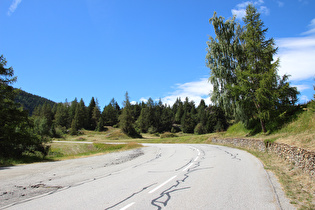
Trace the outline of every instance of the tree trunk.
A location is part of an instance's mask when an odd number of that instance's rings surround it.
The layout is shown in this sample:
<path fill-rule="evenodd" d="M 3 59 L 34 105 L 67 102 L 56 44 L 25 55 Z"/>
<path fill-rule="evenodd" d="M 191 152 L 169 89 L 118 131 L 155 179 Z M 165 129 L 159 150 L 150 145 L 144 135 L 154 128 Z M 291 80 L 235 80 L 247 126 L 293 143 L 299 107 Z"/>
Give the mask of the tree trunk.
<path fill-rule="evenodd" d="M 262 130 L 265 134 L 267 131 L 265 126 L 265 122 L 261 119 L 260 118 L 261 128 L 262 126 Z"/>

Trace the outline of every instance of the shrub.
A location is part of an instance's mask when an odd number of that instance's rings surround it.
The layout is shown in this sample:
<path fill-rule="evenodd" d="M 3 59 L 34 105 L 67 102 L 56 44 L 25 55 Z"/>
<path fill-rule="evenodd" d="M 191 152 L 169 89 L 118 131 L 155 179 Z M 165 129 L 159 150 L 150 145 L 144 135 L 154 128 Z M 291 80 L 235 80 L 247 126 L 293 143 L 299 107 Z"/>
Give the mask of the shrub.
<path fill-rule="evenodd" d="M 198 135 L 202 134 L 205 134 L 206 133 L 206 129 L 204 125 L 202 123 L 198 123 L 195 128 L 194 131 L 195 134 L 200 134 Z"/>
<path fill-rule="evenodd" d="M 176 134 L 168 132 L 166 132 L 162 134 L 161 133 L 160 138 L 169 138 L 178 137 Z"/>

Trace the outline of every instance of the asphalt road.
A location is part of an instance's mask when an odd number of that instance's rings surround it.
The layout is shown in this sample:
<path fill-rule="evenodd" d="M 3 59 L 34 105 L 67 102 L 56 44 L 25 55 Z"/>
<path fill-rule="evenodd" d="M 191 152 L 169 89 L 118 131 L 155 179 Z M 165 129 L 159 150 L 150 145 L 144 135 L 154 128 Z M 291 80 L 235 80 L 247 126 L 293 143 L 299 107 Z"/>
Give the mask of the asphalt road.
<path fill-rule="evenodd" d="M 42 163 L 8 168 L 0 170 L 0 208 L 11 209 L 126 209 L 234 209 L 294 209 L 284 197 L 282 191 L 273 175 L 265 171 L 260 161 L 255 157 L 244 151 L 226 147 L 210 145 L 164 144 L 148 144 L 145 148 L 120 153 L 49 163 Z"/>

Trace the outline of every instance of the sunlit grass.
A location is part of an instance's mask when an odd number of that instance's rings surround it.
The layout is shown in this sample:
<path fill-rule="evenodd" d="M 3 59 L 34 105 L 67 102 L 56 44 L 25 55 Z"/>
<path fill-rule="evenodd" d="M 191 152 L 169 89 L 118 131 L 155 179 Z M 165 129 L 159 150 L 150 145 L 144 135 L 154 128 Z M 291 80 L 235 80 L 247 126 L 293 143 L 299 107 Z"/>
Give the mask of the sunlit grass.
<path fill-rule="evenodd" d="M 137 143 L 131 142 L 130 143 L 120 144 L 109 144 L 101 143 L 85 144 L 63 143 L 54 143 L 51 145 L 51 149 L 46 159 L 55 160 L 68 159 L 86 156 L 94 155 L 99 154 L 103 154 L 111 152 L 121 151 L 142 147 L 142 145 Z"/>

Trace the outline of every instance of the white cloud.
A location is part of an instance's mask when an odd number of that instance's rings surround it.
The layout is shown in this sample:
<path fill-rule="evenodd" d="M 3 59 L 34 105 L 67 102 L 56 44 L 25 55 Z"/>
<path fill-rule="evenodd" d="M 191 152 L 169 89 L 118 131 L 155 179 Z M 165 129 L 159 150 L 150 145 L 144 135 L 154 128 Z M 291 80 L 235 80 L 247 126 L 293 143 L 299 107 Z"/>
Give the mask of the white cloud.
<path fill-rule="evenodd" d="M 315 17 L 314 19 L 312 19 L 310 24 L 309 25 L 310 30 L 309 28 L 309 30 L 301 34 L 304 35 L 315 34 Z"/>
<path fill-rule="evenodd" d="M 280 1 L 281 0 L 276 0 L 277 3 L 279 7 L 283 7 L 284 6 L 284 2 Z"/>
<path fill-rule="evenodd" d="M 210 91 L 212 91 L 212 85 L 208 82 L 208 78 L 203 78 L 198 81 L 189 82 L 182 84 L 176 84 L 175 91 L 171 92 L 168 96 L 161 98 L 162 102 L 168 104 L 172 106 L 175 102 L 177 98 L 181 98 L 183 102 L 187 96 L 188 97 L 190 101 L 194 101 L 196 105 L 197 106 L 198 106 L 202 98 L 203 99 L 205 100 L 206 104 L 210 104 Z"/>
<path fill-rule="evenodd" d="M 210 93 L 213 89 L 211 84 L 208 82 L 208 78 L 203 78 L 198 81 L 189 82 L 182 84 L 176 84 L 174 88 L 175 90 L 171 92 L 166 96 L 162 98 L 161 98 L 162 103 L 165 104 L 172 106 L 178 98 L 181 98 L 181 101 L 184 101 L 186 97 L 188 97 L 190 101 L 194 101 L 196 106 L 198 106 L 202 98 L 205 102 L 205 103 L 209 105 L 211 103 L 210 98 Z M 148 99 L 147 99 L 143 97 L 138 101 L 142 101 L 146 103 L 147 103 Z M 154 101 L 159 101 L 160 99 L 154 99 Z"/>
<path fill-rule="evenodd" d="M 240 3 L 235 6 L 237 7 L 231 10 L 231 11 L 233 15 L 234 17 L 235 15 L 238 19 L 242 19 L 246 14 L 246 8 L 249 4 L 253 4 L 258 10 L 261 14 L 269 15 L 270 11 L 269 10 L 266 6 L 263 6 L 264 2 L 263 0 L 257 0 L 255 1 L 247 1 Z"/>
<path fill-rule="evenodd" d="M 315 77 L 315 19 L 313 19 L 310 26 L 314 27 L 307 32 L 302 34 L 308 34 L 308 36 L 304 36 L 291 38 L 282 38 L 275 41 L 279 48 L 278 56 L 280 57 L 280 62 L 279 75 L 287 74 L 291 75 L 290 80 L 301 80 L 310 78 Z"/>
<path fill-rule="evenodd" d="M 7 14 L 10 16 L 13 12 L 14 14 L 14 12 L 17 8 L 19 4 L 20 4 L 22 0 L 13 0 L 12 4 L 10 6 Z"/>
<path fill-rule="evenodd" d="M 142 99 L 141 97 L 139 101 L 146 103 L 148 102 L 148 99 L 145 99 L 143 96 Z"/>
<path fill-rule="evenodd" d="M 301 104 L 302 103 L 305 103 L 309 101 L 310 101 L 308 97 L 306 95 L 302 95 L 299 100 Z"/>
<path fill-rule="evenodd" d="M 297 90 L 301 92 L 302 91 L 309 89 L 310 89 L 312 88 L 308 85 L 296 85 L 292 84 L 293 87 L 297 87 Z"/>
<path fill-rule="evenodd" d="M 235 16 L 240 19 L 243 19 L 241 18 L 245 17 L 246 13 L 246 10 L 244 9 L 232 9 L 231 11 L 233 15 L 234 16 Z"/>

